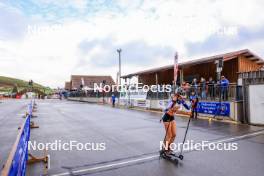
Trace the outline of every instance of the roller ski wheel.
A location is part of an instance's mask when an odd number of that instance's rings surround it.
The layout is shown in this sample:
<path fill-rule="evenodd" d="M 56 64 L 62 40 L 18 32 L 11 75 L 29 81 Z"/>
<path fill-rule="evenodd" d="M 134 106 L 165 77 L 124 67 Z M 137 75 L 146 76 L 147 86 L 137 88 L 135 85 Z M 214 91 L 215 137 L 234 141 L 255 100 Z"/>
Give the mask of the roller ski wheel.
<path fill-rule="evenodd" d="M 184 156 L 183 155 L 179 155 L 179 159 L 182 160 L 183 160 Z"/>
<path fill-rule="evenodd" d="M 168 154 L 164 151 L 160 151 L 160 157 L 162 157 L 162 158 L 167 160 L 175 164 L 178 164 L 178 160 L 175 154 L 171 153 Z"/>

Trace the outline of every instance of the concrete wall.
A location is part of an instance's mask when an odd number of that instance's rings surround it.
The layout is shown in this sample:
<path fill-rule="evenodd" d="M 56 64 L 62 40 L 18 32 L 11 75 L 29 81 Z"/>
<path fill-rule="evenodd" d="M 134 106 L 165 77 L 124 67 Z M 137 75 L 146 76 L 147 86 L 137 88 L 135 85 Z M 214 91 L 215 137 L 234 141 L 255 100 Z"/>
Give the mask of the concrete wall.
<path fill-rule="evenodd" d="M 110 105 L 111 101 L 110 103 L 110 98 L 106 98 L 102 99 L 104 98 L 89 97 L 68 97 L 68 100 L 77 101 L 87 102 L 92 103 L 103 103 L 103 99 L 105 103 L 109 103 Z"/>
<path fill-rule="evenodd" d="M 141 100 L 130 100 L 129 108 L 130 107 L 134 107 L 146 109 L 159 110 L 163 110 L 167 107 L 168 101 L 169 100 L 145 100 L 145 102 L 144 102 Z M 241 119 L 243 112 L 243 106 L 242 102 L 229 102 L 230 104 L 230 114 L 229 118 L 235 121 L 241 121 Z M 84 97 L 70 97 L 67 99 L 75 101 L 82 101 L 92 103 L 103 103 L 103 98 L 98 98 Z M 120 100 L 120 106 L 128 106 L 128 100 Z M 215 115 L 205 114 L 199 113 L 199 116 L 212 117 Z M 105 99 L 105 103 L 111 104 L 111 98 L 104 98 Z M 117 99 L 116 103 L 118 106 L 119 101 Z M 182 109 L 184 111 L 188 111 L 183 108 Z M 190 103 L 188 102 L 187 102 L 188 104 Z"/>

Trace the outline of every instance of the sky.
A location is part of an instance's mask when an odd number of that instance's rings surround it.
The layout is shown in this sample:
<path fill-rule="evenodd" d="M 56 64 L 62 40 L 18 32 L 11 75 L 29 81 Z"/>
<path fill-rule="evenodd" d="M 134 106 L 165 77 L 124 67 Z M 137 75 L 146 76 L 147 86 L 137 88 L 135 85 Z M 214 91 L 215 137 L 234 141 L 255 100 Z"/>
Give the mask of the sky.
<path fill-rule="evenodd" d="M 177 50 L 180 62 L 242 49 L 249 49 L 258 55 L 264 58 L 264 16 L 263 12 L 264 6 L 264 1 L 260 0 L 202 0 L 198 1 L 194 0 L 55 0 L 0 0 L 0 75 L 14 77 L 26 80 L 32 79 L 34 81 L 53 88 L 63 87 L 65 81 L 69 81 L 72 74 L 91 75 L 111 75 L 115 81 L 118 68 L 118 56 L 117 49 L 121 47 L 122 67 L 122 75 L 150 68 L 173 64 L 173 58 Z"/>

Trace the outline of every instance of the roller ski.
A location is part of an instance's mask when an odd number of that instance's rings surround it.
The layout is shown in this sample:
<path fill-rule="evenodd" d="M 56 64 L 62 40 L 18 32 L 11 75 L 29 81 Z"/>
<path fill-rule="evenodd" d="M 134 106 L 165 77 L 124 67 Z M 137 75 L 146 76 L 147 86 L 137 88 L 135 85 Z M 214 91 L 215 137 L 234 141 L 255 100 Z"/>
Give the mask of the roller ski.
<path fill-rule="evenodd" d="M 166 133 L 165 134 L 163 141 L 162 149 L 159 151 L 160 157 L 170 161 L 176 164 L 178 164 L 178 159 L 183 160 L 184 156 L 183 155 L 183 145 L 182 146 L 179 153 L 178 154 L 174 153 L 169 149 L 169 145 L 173 142 L 176 135 L 175 130 L 176 132 L 176 124 L 173 123 L 175 123 L 174 116 L 173 116 L 175 112 L 179 112 L 178 108 L 176 107 L 174 110 L 174 105 L 178 104 L 182 104 L 183 105 L 185 109 L 193 111 L 193 108 L 192 108 L 186 104 L 184 100 L 179 94 L 175 94 L 175 95 L 173 98 L 171 103 L 169 105 L 167 109 L 166 107 L 165 113 L 160 121 L 160 122 L 163 121 L 165 128 Z M 185 143 L 189 127 L 192 116 L 193 113 L 191 112 L 187 114 L 190 115 L 185 132 L 183 142 L 183 144 Z M 173 136 L 173 137 L 168 139 L 168 136 Z M 166 147 L 164 146 L 166 143 Z M 172 112 L 172 113 L 169 112 L 173 111 Z"/>
<path fill-rule="evenodd" d="M 170 153 L 166 152 L 163 150 L 161 150 L 160 153 L 160 157 L 169 161 L 175 164 L 178 164 L 179 160 L 178 162 L 178 158 L 176 154 L 174 153 Z"/>

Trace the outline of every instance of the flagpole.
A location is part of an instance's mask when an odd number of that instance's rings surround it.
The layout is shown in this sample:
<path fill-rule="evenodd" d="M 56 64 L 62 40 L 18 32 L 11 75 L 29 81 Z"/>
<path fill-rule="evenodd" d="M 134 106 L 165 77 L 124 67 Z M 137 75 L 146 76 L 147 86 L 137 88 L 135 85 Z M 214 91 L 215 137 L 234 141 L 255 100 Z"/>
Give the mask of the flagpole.
<path fill-rule="evenodd" d="M 176 92 L 177 82 L 178 67 L 178 53 L 176 50 L 174 58 L 174 94 Z"/>

